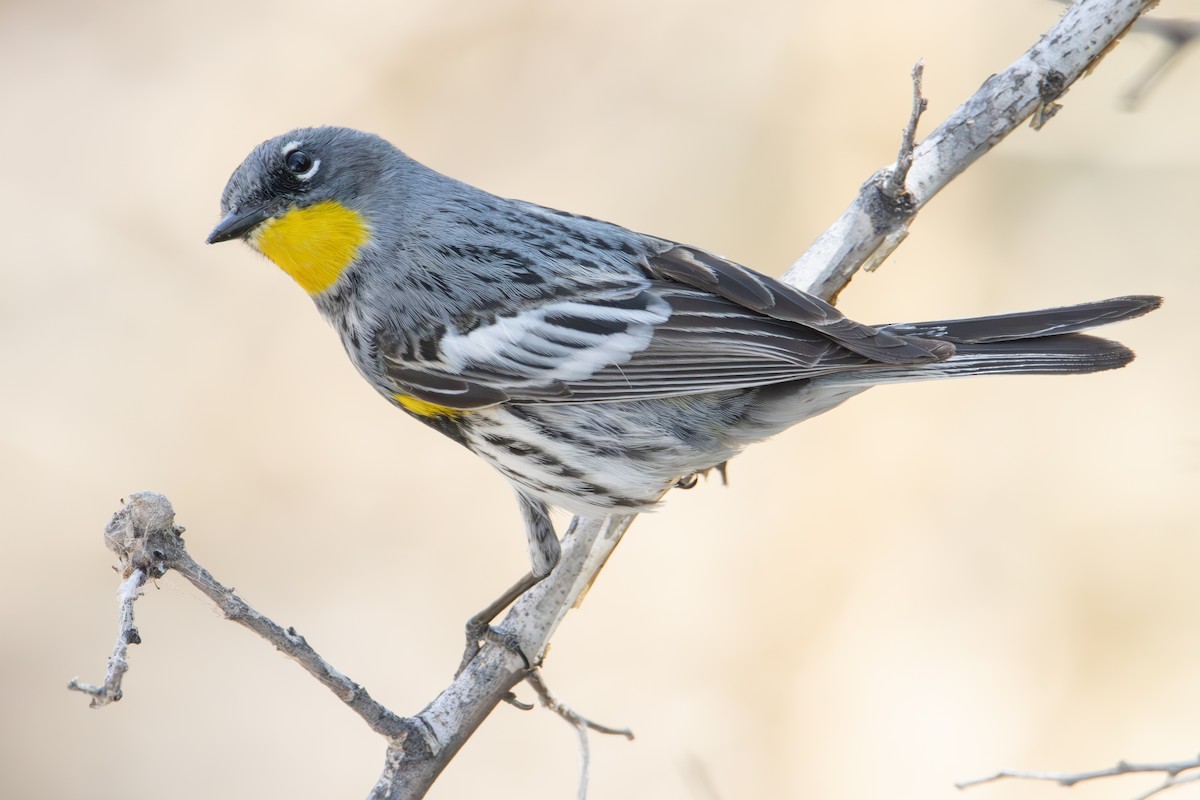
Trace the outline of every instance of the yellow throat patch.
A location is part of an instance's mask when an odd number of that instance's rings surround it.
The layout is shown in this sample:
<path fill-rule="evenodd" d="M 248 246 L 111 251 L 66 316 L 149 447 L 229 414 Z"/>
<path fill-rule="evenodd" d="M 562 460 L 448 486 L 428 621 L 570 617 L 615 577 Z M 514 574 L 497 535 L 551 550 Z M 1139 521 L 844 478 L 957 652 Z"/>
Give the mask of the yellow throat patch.
<path fill-rule="evenodd" d="M 328 289 L 355 258 L 369 235 L 369 227 L 360 214 L 333 200 L 326 200 L 304 208 L 293 208 L 282 216 L 263 223 L 254 237 L 255 246 L 296 281 L 308 294 L 316 294 Z"/>

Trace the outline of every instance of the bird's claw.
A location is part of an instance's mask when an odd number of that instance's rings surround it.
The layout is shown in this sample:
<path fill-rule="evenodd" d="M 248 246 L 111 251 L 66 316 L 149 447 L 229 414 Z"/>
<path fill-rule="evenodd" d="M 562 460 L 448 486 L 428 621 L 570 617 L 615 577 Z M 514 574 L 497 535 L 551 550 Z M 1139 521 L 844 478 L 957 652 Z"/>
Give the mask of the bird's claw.
<path fill-rule="evenodd" d="M 485 621 L 473 619 L 466 624 L 466 645 L 460 665 L 455 674 L 455 678 L 461 675 L 468 665 L 481 650 L 483 645 L 489 642 L 496 644 L 517 655 L 523 661 L 525 670 L 532 669 L 532 662 L 520 646 L 519 637 L 511 632 L 503 631 L 493 627 Z"/>

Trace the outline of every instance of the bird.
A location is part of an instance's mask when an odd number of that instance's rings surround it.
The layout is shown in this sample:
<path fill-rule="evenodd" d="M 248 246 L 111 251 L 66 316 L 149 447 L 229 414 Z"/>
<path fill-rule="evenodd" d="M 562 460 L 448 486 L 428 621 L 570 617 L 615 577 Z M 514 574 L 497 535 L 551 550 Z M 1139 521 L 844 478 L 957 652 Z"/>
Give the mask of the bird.
<path fill-rule="evenodd" d="M 1087 373 L 1123 367 L 1134 358 L 1128 347 L 1081 332 L 1139 316 L 1160 306 L 1161 297 L 1126 296 L 1064 307 L 963 319 L 870 325 L 853 321 L 825 301 L 702 248 L 647 235 L 601 220 L 492 194 L 427 168 L 379 136 L 343 127 L 297 128 L 258 144 L 233 172 L 220 198 L 221 218 L 206 240 L 210 243 L 241 239 L 295 279 L 335 330 L 358 372 L 385 400 L 483 458 L 513 486 L 525 531 L 531 570 L 467 625 L 468 652 L 495 615 L 552 571 L 561 556 L 550 508 L 592 518 L 652 511 L 668 491 L 725 464 L 745 448 L 830 409 L 875 385 L 978 375 Z"/>

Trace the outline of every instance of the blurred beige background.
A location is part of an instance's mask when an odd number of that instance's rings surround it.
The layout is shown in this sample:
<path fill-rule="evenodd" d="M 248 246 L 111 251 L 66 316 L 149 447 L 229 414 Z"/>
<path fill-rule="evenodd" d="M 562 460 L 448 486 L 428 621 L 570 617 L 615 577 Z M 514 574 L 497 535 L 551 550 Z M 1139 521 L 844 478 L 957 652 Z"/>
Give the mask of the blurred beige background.
<path fill-rule="evenodd" d="M 460 654 L 462 622 L 527 566 L 511 492 L 482 462 L 382 403 L 357 376 L 301 291 L 247 247 L 205 247 L 225 179 L 255 143 L 299 124 L 338 123 L 377 131 L 433 167 L 493 191 L 600 217 L 716 251 L 779 275 L 893 152 L 909 108 L 909 67 L 926 59 L 926 129 L 1037 39 L 1062 9 L 1037 0 L 681 3 L 432 2 L 100 3 L 9 0 L 0 6 L 3 293 L 0 297 L 0 368 L 5 384 L 0 450 L 7 567 L 0 608 L 0 796 L 18 798 L 363 797 L 381 767 L 383 743 L 295 665 L 219 615 L 184 582 L 169 575 L 138 604 L 140 633 L 122 703 L 98 712 L 63 687 L 70 676 L 99 680 L 113 641 L 116 579 L 100 531 L 124 494 L 150 488 L 171 497 L 195 557 L 400 713 L 415 713 L 447 683 Z M 1111 332 L 1140 352 L 1132 369 L 1084 378 L 1012 378 L 880 389 L 735 460 L 728 490 L 708 482 L 637 523 L 591 594 L 558 634 L 545 677 L 563 700 L 601 721 L 635 728 L 636 742 L 593 737 L 592 798 L 960 797 L 952 783 L 1003 767 L 1082 770 L 1126 759 L 1186 758 L 1197 751 L 1200 452 L 1196 250 L 1200 59 L 1192 52 L 1133 115 L 1119 110 L 1119 97 L 1163 45 L 1135 34 L 1066 97 L 1064 110 L 1039 134 L 1024 128 L 936 199 L 883 270 L 854 282 L 841 307 L 869 323 L 991 313 L 1146 291 L 1168 296 L 1164 310 Z M 498 709 L 430 796 L 573 797 L 578 759 L 575 735 L 551 713 Z M 1010 784 L 974 790 L 977 798 L 1059 798 L 1058 787 Z M 1079 798 L 1132 797 L 1148 782 L 1076 788 Z M 1200 16 L 1200 2 L 1174 1 L 1158 13 Z"/>

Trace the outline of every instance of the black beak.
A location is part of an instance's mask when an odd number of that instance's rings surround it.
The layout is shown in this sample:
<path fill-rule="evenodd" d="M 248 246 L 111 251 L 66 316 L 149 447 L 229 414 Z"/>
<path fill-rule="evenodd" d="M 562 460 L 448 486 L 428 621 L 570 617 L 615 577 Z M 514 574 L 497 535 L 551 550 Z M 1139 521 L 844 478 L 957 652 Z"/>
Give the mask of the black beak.
<path fill-rule="evenodd" d="M 205 242 L 210 244 L 226 241 L 243 236 L 272 215 L 270 209 L 265 206 L 243 210 L 236 209 L 223 218 L 208 236 Z"/>

